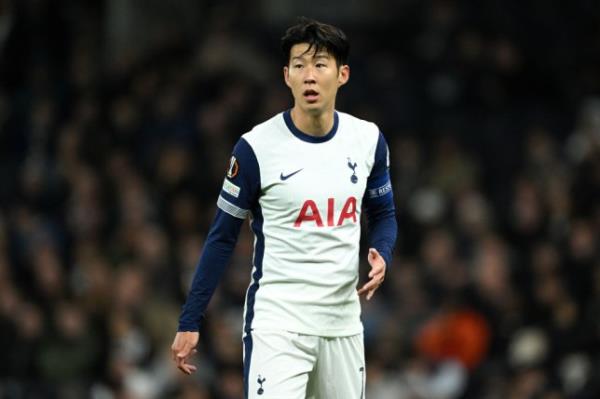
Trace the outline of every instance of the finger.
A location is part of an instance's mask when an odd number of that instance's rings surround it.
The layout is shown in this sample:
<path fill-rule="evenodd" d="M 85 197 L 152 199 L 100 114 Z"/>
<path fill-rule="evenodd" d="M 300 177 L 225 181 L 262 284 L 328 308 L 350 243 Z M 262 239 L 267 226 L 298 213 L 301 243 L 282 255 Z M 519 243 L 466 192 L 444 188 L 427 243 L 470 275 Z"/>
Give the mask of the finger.
<path fill-rule="evenodd" d="M 186 366 L 187 365 L 186 360 L 186 358 L 180 357 L 178 357 L 176 363 L 177 363 L 177 367 L 181 368 Z"/>
<path fill-rule="evenodd" d="M 179 351 L 177 354 L 177 357 L 180 358 L 185 358 L 190 354 L 190 350 L 193 349 L 192 345 L 189 341 L 185 341 L 183 346 Z"/>
<path fill-rule="evenodd" d="M 185 358 L 185 356 L 181 356 L 182 350 L 183 349 L 174 349 L 172 353 L 172 357 L 175 362 L 178 363 L 183 359 Z"/>
<path fill-rule="evenodd" d="M 371 280 L 382 281 L 385 275 L 385 270 L 382 268 L 376 268 L 371 271 L 371 273 L 369 273 L 369 276 Z"/>
<path fill-rule="evenodd" d="M 190 371 L 195 371 L 197 367 L 190 363 L 188 363 L 187 358 L 178 358 L 177 365 L 178 368 L 184 372 L 188 374 L 189 374 Z"/>
<path fill-rule="evenodd" d="M 368 275 L 369 278 L 373 278 L 378 276 L 381 275 L 384 270 L 383 266 L 381 265 L 374 265 Z"/>
<path fill-rule="evenodd" d="M 369 288 L 368 284 L 367 282 L 364 286 L 359 289 L 358 290 L 358 295 L 362 295 L 367 292 Z"/>
<path fill-rule="evenodd" d="M 179 368 L 186 367 L 190 366 L 190 364 L 186 362 L 189 357 L 192 356 L 198 352 L 196 351 L 198 350 L 194 349 L 188 355 L 183 357 L 178 355 L 176 359 L 176 362 Z M 191 366 L 194 367 L 196 366 Z"/>
<path fill-rule="evenodd" d="M 186 363 L 184 366 L 188 375 L 190 375 L 194 372 L 195 372 L 197 368 L 194 365 Z"/>
<path fill-rule="evenodd" d="M 191 375 L 195 370 L 196 372 L 196 366 L 189 364 L 187 364 L 187 363 L 178 368 L 186 374 Z"/>
<path fill-rule="evenodd" d="M 369 301 L 373 296 L 378 287 L 378 286 L 374 288 L 367 293 L 366 300 Z"/>
<path fill-rule="evenodd" d="M 363 286 L 362 288 L 358 290 L 358 294 L 361 295 L 367 292 L 372 289 L 372 288 L 378 284 L 378 281 L 372 279 Z"/>
<path fill-rule="evenodd" d="M 366 299 L 369 300 L 373 297 L 375 293 L 381 284 L 381 282 L 378 284 L 367 293 Z"/>
<path fill-rule="evenodd" d="M 371 270 L 370 274 L 381 273 L 385 273 L 386 269 L 386 265 L 385 260 L 381 257 L 376 261 L 371 264 L 371 266 L 372 270 Z"/>
<path fill-rule="evenodd" d="M 364 294 L 366 291 L 364 285 L 363 287 L 357 290 L 357 294 L 360 296 Z"/>
<path fill-rule="evenodd" d="M 381 273 L 378 273 L 361 288 L 358 290 L 358 294 L 361 295 L 368 291 L 378 287 L 380 286 L 384 279 L 384 273 L 379 272 Z"/>
<path fill-rule="evenodd" d="M 189 371 L 186 365 L 182 365 L 177 367 L 184 373 L 188 375 L 190 375 L 191 374 L 190 369 Z"/>

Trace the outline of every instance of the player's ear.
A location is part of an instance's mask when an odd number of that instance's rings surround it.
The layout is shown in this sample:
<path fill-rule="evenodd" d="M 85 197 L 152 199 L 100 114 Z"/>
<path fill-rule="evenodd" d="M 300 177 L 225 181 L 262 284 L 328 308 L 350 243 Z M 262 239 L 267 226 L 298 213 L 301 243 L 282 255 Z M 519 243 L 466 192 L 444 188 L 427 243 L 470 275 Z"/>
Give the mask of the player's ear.
<path fill-rule="evenodd" d="M 349 79 L 350 75 L 350 69 L 349 65 L 341 65 L 338 72 L 338 87 L 343 85 L 347 83 Z"/>
<path fill-rule="evenodd" d="M 283 69 L 284 80 L 287 86 L 291 88 L 291 86 L 289 80 L 289 70 L 288 66 L 284 66 Z"/>

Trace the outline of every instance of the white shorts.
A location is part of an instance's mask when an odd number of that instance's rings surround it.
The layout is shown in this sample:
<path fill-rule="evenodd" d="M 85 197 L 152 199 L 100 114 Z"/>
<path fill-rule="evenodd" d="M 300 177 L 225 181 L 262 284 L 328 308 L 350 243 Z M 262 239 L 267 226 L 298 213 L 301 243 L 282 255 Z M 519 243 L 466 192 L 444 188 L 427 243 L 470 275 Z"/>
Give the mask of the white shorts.
<path fill-rule="evenodd" d="M 346 337 L 322 337 L 282 331 L 260 331 L 254 330 L 244 336 L 244 382 L 247 399 L 365 399 L 365 371 L 363 334 Z"/>

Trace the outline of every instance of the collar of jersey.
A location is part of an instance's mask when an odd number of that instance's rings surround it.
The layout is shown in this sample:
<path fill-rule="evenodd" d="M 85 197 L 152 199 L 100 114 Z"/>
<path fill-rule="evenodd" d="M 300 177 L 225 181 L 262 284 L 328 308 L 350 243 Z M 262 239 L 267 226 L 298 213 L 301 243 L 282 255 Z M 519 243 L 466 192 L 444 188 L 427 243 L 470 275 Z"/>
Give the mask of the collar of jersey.
<path fill-rule="evenodd" d="M 283 113 L 284 120 L 289 130 L 298 138 L 306 142 L 315 143 L 322 143 L 327 141 L 333 138 L 337 132 L 339 121 L 338 113 L 334 110 L 334 123 L 332 128 L 326 135 L 322 136 L 313 136 L 305 133 L 298 129 L 293 122 L 291 116 L 291 110 L 289 109 Z"/>

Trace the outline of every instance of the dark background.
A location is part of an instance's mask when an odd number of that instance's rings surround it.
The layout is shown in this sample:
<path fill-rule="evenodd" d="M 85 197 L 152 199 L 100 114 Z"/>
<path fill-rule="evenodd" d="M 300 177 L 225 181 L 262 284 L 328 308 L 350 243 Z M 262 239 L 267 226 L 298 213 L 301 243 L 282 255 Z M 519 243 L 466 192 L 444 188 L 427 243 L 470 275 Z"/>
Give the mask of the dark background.
<path fill-rule="evenodd" d="M 339 25 L 351 39 L 351 80 L 338 95 L 338 109 L 376 122 L 387 137 L 392 156 L 392 176 L 399 221 L 399 242 L 384 285 L 363 309 L 368 367 L 367 397 L 374 399 L 583 399 L 600 397 L 600 5 L 597 1 L 438 0 L 292 2 L 280 1 L 107 0 L 103 1 L 0 0 L 0 398 L 83 398 L 106 399 L 169 398 L 242 398 L 241 333 L 243 298 L 250 279 L 252 236 L 244 227 L 231 265 L 210 306 L 199 344 L 198 373 L 185 377 L 173 367 L 169 351 L 182 305 L 209 226 L 232 146 L 241 133 L 293 104 L 283 80 L 279 38 L 297 15 L 306 15 Z"/>

